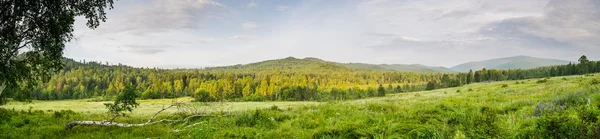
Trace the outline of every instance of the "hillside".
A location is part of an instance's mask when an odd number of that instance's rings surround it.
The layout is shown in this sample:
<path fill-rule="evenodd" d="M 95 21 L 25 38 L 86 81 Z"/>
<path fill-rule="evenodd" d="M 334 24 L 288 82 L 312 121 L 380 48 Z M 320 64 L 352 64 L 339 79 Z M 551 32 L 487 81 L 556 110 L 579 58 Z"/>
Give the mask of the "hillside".
<path fill-rule="evenodd" d="M 249 72 L 272 71 L 276 70 L 280 71 L 295 72 L 324 72 L 339 71 L 360 70 L 383 71 L 410 72 L 427 73 L 450 73 L 456 71 L 443 67 L 431 67 L 423 65 L 417 64 L 408 65 L 404 64 L 377 64 L 355 63 L 344 63 L 332 62 L 323 60 L 316 58 L 309 57 L 301 59 L 292 57 L 286 57 L 288 58 L 281 59 L 267 60 L 265 61 L 247 64 L 243 64 L 228 66 L 206 68 L 206 70 L 213 71 L 226 71 Z"/>
<path fill-rule="evenodd" d="M 207 68 L 204 70 L 215 71 L 225 71 L 248 72 L 275 71 L 300 72 L 321 72 L 344 71 L 352 70 L 334 62 L 330 62 L 315 58 L 308 58 L 300 59 L 292 57 L 288 57 L 283 59 L 267 60 L 265 61 L 247 64 L 242 64 L 230 66 L 215 67 Z"/>
<path fill-rule="evenodd" d="M 558 65 L 568 64 L 570 61 L 551 59 L 533 57 L 525 56 L 513 56 L 515 57 L 510 57 L 494 59 L 482 61 L 464 63 L 450 68 L 455 71 L 464 72 L 471 70 L 469 69 L 477 70 L 485 68 L 492 69 L 528 69 L 545 66 Z"/>
<path fill-rule="evenodd" d="M 367 70 L 387 71 L 408 72 L 432 73 L 442 72 L 443 73 L 449 73 L 456 72 L 451 69 L 450 69 L 443 67 L 433 67 L 417 64 L 413 64 L 409 65 L 405 64 L 376 64 L 356 63 L 346 63 L 342 65 L 352 69 Z"/>

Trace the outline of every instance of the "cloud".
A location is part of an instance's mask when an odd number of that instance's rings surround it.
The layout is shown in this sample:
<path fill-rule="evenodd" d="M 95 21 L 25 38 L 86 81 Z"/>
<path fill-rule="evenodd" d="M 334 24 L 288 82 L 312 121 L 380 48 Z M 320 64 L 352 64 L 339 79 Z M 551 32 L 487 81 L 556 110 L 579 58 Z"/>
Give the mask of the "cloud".
<path fill-rule="evenodd" d="M 385 37 L 389 37 L 396 36 L 395 34 L 389 33 L 384 33 L 370 32 L 366 32 L 364 33 L 365 35 L 374 36 Z"/>
<path fill-rule="evenodd" d="M 120 47 L 122 51 L 134 53 L 141 54 L 155 54 L 163 52 L 164 52 L 166 49 L 171 48 L 175 46 L 163 45 L 124 45 Z"/>
<path fill-rule="evenodd" d="M 193 44 L 202 43 L 206 43 L 214 41 L 216 39 L 210 38 L 196 38 L 196 39 L 180 40 L 179 41 L 186 43 Z"/>
<path fill-rule="evenodd" d="M 532 16 L 507 19 L 491 23 L 482 28 L 479 32 L 484 35 L 505 39 L 517 40 L 526 43 L 530 43 L 533 41 L 540 47 L 548 47 L 555 46 L 560 47 L 575 46 L 584 48 L 589 47 L 593 47 L 597 48 L 600 44 L 600 39 L 597 37 L 600 36 L 600 2 L 595 0 L 576 0 L 568 1 L 554 0 L 547 3 L 546 10 L 541 16 Z"/>
<path fill-rule="evenodd" d="M 214 11 L 225 6 L 221 4 L 210 0 L 154 0 L 149 3 L 139 3 L 129 7 L 121 13 L 111 16 L 111 20 L 108 20 L 107 25 L 100 26 L 99 31 L 106 33 L 123 33 L 121 32 L 136 34 L 143 34 L 173 30 L 186 29 L 195 29 L 200 27 L 200 22 L 214 14 Z"/>
<path fill-rule="evenodd" d="M 251 35 L 236 35 L 230 38 L 233 38 L 231 39 L 242 40 L 251 40 L 258 39 L 259 37 Z"/>
<path fill-rule="evenodd" d="M 251 30 L 257 28 L 261 27 L 260 26 L 253 22 L 247 21 L 245 22 L 241 25 L 244 30 Z"/>
<path fill-rule="evenodd" d="M 246 63 L 291 56 L 300 57 L 315 57 L 338 62 L 393 63 L 417 63 L 421 64 L 451 66 L 476 59 L 485 59 L 519 55 L 524 55 L 562 59 L 573 59 L 585 53 L 590 59 L 599 59 L 600 39 L 599 0 L 455 0 L 433 1 L 405 0 L 333 1 L 304 1 L 256 3 L 252 0 L 227 2 L 222 4 L 206 0 L 136 0 L 134 1 L 119 1 L 108 14 L 108 21 L 97 29 L 82 35 L 81 28 L 86 29 L 84 18 L 76 20 L 83 21 L 80 28 L 75 28 L 75 36 L 82 36 L 76 43 L 69 46 L 65 52 L 66 56 L 89 57 L 102 57 L 106 61 L 145 66 L 162 65 L 187 65 L 197 63 L 204 66 Z M 261 6 L 268 9 L 253 9 Z M 102 30 L 109 33 L 94 33 Z"/>
<path fill-rule="evenodd" d="M 259 6 L 254 2 L 253 1 L 246 6 L 248 7 L 254 7 Z"/>
<path fill-rule="evenodd" d="M 284 6 L 280 5 L 277 5 L 276 8 L 277 11 L 284 11 L 288 9 L 289 7 Z"/>

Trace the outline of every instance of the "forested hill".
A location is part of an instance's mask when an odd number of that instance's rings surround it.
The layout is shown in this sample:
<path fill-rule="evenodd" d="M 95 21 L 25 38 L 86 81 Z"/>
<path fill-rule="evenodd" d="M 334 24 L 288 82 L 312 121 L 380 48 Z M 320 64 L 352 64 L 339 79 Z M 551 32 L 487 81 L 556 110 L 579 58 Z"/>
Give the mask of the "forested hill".
<path fill-rule="evenodd" d="M 561 65 L 567 64 L 571 61 L 552 59 L 541 58 L 526 56 L 515 56 L 513 57 L 509 57 L 503 58 L 493 59 L 482 61 L 464 63 L 451 68 L 456 71 L 462 72 L 466 72 L 472 69 L 475 70 L 484 68 L 491 69 L 528 69 L 546 66 Z"/>
<path fill-rule="evenodd" d="M 222 71 L 237 72 L 252 73 L 270 71 L 293 72 L 307 73 L 318 72 L 325 72 L 348 71 L 352 70 L 337 63 L 333 62 L 325 61 L 320 59 L 314 58 L 308 58 L 300 59 L 292 57 L 286 57 L 288 58 L 281 59 L 269 60 L 255 63 L 235 65 L 231 66 L 215 67 L 207 68 L 204 70 L 211 71 Z"/>
<path fill-rule="evenodd" d="M 417 64 L 377 64 L 355 63 L 342 63 L 326 61 L 321 59 L 309 57 L 300 59 L 292 57 L 286 57 L 288 58 L 269 60 L 247 64 L 241 64 L 228 66 L 212 67 L 201 69 L 186 69 L 192 71 L 196 70 L 214 72 L 224 72 L 247 73 L 251 73 L 272 72 L 274 71 L 290 73 L 322 73 L 326 72 L 369 71 L 400 72 L 431 73 L 456 73 L 452 70 L 444 67 L 434 67 Z M 101 67 L 106 68 L 112 67 L 127 68 L 134 68 L 129 66 L 120 64 L 116 65 L 110 65 L 107 63 L 76 61 L 66 58 L 62 60 L 66 65 L 65 70 L 68 70 L 72 67 L 80 67 L 97 68 Z"/>
<path fill-rule="evenodd" d="M 584 63 L 545 67 L 524 70 L 518 69 L 506 70 L 488 69 L 476 70 L 466 73 L 432 73 L 400 72 L 350 69 L 338 63 L 325 61 L 314 58 L 297 59 L 293 58 L 266 61 L 244 65 L 203 69 L 172 70 L 152 68 L 135 68 L 123 65 L 111 65 L 95 62 L 78 62 L 65 58 L 65 68 L 51 77 L 49 81 L 37 86 L 28 86 L 24 84 L 19 88 L 11 88 L 6 91 L 8 96 L 17 100 L 28 98 L 50 100 L 87 98 L 100 96 L 107 97 L 113 97 L 124 89 L 126 85 L 136 86 L 139 91 L 140 98 L 146 99 L 161 98 L 171 98 L 185 96 L 193 96 L 200 101 L 217 101 L 226 100 L 237 101 L 286 100 L 333 100 L 354 99 L 375 96 L 380 96 L 390 93 L 406 92 L 458 86 L 476 82 L 483 82 L 534 78 L 583 74 L 600 72 L 600 64 L 583 57 L 578 60 Z"/>
<path fill-rule="evenodd" d="M 431 73 L 450 73 L 457 72 L 450 69 L 443 67 L 433 67 L 417 64 L 413 64 L 409 65 L 405 64 L 376 64 L 356 63 L 347 63 L 343 65 L 349 68 L 355 69 L 366 70 L 389 71 L 406 72 L 410 72 Z"/>
<path fill-rule="evenodd" d="M 402 64 L 377 64 L 355 63 L 345 63 L 331 62 L 311 57 L 300 59 L 292 57 L 287 57 L 289 58 L 270 60 L 248 64 L 207 68 L 206 70 L 211 71 L 220 71 L 243 72 L 251 73 L 254 72 L 275 71 L 290 72 L 295 72 L 308 73 L 315 72 L 319 73 L 324 72 L 348 71 L 355 70 L 384 71 L 406 72 L 429 73 L 451 73 L 456 71 L 443 67 L 433 67 L 417 64 L 408 65 Z"/>

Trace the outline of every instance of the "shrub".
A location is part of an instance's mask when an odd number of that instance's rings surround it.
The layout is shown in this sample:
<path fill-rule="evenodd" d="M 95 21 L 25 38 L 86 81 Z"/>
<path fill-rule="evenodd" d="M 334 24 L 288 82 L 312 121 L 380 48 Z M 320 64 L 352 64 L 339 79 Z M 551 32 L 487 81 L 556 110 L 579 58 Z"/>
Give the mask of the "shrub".
<path fill-rule="evenodd" d="M 468 91 L 473 91 L 473 89 L 471 88 L 469 88 Z"/>
<path fill-rule="evenodd" d="M 593 85 L 600 84 L 600 81 L 596 79 L 593 79 L 590 84 Z"/>
<path fill-rule="evenodd" d="M 547 79 L 543 79 L 542 80 L 538 80 L 536 83 L 540 84 L 538 83 L 545 83 L 549 81 Z"/>
<path fill-rule="evenodd" d="M 566 114 L 553 114 L 549 115 L 542 117 L 536 121 L 536 127 L 537 137 L 542 138 L 582 138 L 585 134 L 585 130 L 583 129 L 580 121 L 571 117 Z"/>
<path fill-rule="evenodd" d="M 274 105 L 270 107 L 270 110 L 277 111 L 283 111 L 279 108 L 277 107 L 279 106 Z"/>
<path fill-rule="evenodd" d="M 215 101 L 216 99 L 212 97 L 208 91 L 209 90 L 203 89 L 196 89 L 196 90 L 193 96 L 195 101 L 206 102 Z"/>
<path fill-rule="evenodd" d="M 71 110 L 59 110 L 61 111 L 56 111 L 54 112 L 54 116 L 52 117 L 57 118 L 59 118 L 66 117 L 67 119 L 71 116 L 69 115 L 74 115 L 77 114 L 73 111 Z"/>
<path fill-rule="evenodd" d="M 505 88 L 509 87 L 508 86 L 508 84 L 504 84 L 500 87 Z"/>
<path fill-rule="evenodd" d="M 458 93 L 459 93 L 462 91 L 460 90 L 455 91 Z"/>
<path fill-rule="evenodd" d="M 138 107 L 139 103 L 136 102 L 137 94 L 138 90 L 137 90 L 136 86 L 130 84 L 130 85 L 125 86 L 125 89 L 118 95 L 116 100 L 112 103 L 104 103 L 105 106 L 112 115 L 119 115 L 124 114 L 125 110 L 126 111 L 132 112 L 134 108 Z"/>
<path fill-rule="evenodd" d="M 261 126 L 269 128 L 274 126 L 275 125 L 274 120 L 271 120 L 265 113 L 264 115 L 262 110 L 255 110 L 254 113 L 250 114 L 246 113 L 241 115 L 236 118 L 235 123 L 238 126 L 244 126 L 248 127 Z"/>
<path fill-rule="evenodd" d="M 557 109 L 554 104 L 550 103 L 541 103 L 541 102 L 537 104 L 536 107 L 533 112 L 533 115 L 537 117 L 539 116 L 543 116 L 541 115 L 548 112 L 553 112 Z"/>

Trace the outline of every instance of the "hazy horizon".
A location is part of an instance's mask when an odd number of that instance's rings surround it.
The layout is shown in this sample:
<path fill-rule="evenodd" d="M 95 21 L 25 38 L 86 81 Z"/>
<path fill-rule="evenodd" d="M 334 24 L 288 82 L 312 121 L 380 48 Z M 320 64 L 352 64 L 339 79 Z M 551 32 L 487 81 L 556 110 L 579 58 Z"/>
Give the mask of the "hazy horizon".
<path fill-rule="evenodd" d="M 329 61 L 345 63 L 396 64 L 416 64 L 449 67 L 468 62 L 523 55 L 535 57 L 573 61 L 581 55 L 587 55 L 589 59 L 600 59 L 600 8 L 600 1 L 588 0 L 475 1 L 463 0 L 437 1 L 392 1 L 384 0 L 362 1 L 316 1 L 312 0 L 298 1 L 226 1 L 192 0 L 171 1 L 163 0 L 132 0 L 130 1 L 117 1 L 114 5 L 115 9 L 108 11 L 108 20 L 95 30 L 87 29 L 84 20 L 76 20 L 74 35 L 76 39 L 69 43 L 65 49 L 65 56 L 76 60 L 99 61 L 113 63 L 120 63 L 136 67 L 192 68 L 222 66 L 244 64 L 288 57 L 304 58 L 313 57 Z"/>

